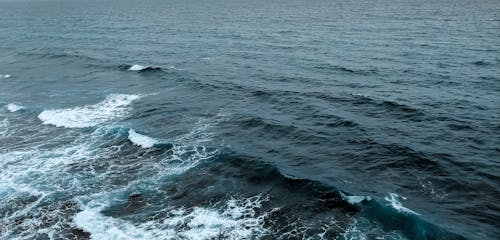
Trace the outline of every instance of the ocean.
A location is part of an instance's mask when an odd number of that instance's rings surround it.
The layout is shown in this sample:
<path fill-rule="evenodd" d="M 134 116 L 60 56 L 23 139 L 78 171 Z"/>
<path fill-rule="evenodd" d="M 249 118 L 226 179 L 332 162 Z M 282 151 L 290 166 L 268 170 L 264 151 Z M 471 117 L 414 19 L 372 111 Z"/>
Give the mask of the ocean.
<path fill-rule="evenodd" d="M 0 239 L 385 239 L 499 239 L 500 227 L 500 2 L 496 0 L 360 0 L 352 1 L 330 0 L 209 0 L 205 1 L 185 0 L 0 0 Z"/>

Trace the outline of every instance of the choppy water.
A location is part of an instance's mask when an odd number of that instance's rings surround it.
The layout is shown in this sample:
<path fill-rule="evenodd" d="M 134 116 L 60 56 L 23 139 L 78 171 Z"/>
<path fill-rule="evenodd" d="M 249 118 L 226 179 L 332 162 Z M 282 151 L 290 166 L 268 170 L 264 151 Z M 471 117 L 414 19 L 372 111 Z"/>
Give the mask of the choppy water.
<path fill-rule="evenodd" d="M 237 1 L 148 0 L 144 1 L 0 0 L 0 239 L 377 239 L 495 239 L 500 233 L 500 137 L 500 4 L 497 0 L 331 1 Z"/>

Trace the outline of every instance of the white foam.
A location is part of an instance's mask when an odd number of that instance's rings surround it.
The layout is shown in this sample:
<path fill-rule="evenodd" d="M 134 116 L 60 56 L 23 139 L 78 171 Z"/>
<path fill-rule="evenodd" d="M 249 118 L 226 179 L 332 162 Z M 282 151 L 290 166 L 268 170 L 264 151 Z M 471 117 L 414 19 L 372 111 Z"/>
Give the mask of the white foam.
<path fill-rule="evenodd" d="M 10 78 L 12 76 L 8 74 L 6 74 L 2 76 L 5 78 Z"/>
<path fill-rule="evenodd" d="M 261 202 L 268 199 L 260 195 L 245 199 L 230 199 L 220 209 L 213 208 L 195 207 L 191 209 L 182 208 L 170 211 L 167 218 L 157 221 L 152 221 L 136 224 L 121 219 L 105 216 L 100 213 L 107 205 L 94 205 L 91 203 L 81 212 L 76 215 L 73 220 L 76 226 L 91 234 L 91 239 L 188 239 L 193 240 L 216 239 L 246 239 L 257 238 L 268 231 L 264 226 L 264 221 L 265 215 L 257 216 L 255 209 L 261 208 Z"/>
<path fill-rule="evenodd" d="M 124 239 L 122 240 L 131 239 L 158 239 L 162 236 L 162 232 L 154 229 L 147 230 L 147 226 L 150 222 L 145 223 L 140 226 L 136 226 L 123 220 L 105 216 L 100 213 L 103 207 L 97 208 L 90 208 L 78 213 L 73 219 L 76 225 L 83 230 L 91 234 L 91 239 L 104 239 L 113 240 Z"/>
<path fill-rule="evenodd" d="M 11 104 L 7 104 L 6 107 L 10 112 L 16 112 L 20 110 L 24 109 L 24 107 L 13 103 L 9 103 Z"/>
<path fill-rule="evenodd" d="M 128 70 L 133 71 L 140 71 L 145 69 L 149 67 L 148 66 L 144 66 L 136 64 L 132 65 Z"/>
<path fill-rule="evenodd" d="M 386 196 L 384 199 L 390 203 L 388 205 L 395 209 L 396 210 L 401 213 L 410 214 L 420 215 L 420 214 L 414 211 L 403 206 L 401 202 L 397 199 L 401 198 L 406 199 L 405 197 L 400 197 L 398 194 L 394 193 L 389 193 L 389 196 Z"/>
<path fill-rule="evenodd" d="M 365 200 L 370 201 L 371 199 L 371 197 L 367 196 L 359 196 L 353 195 L 349 196 L 345 195 L 341 190 L 340 192 L 341 198 L 349 203 L 353 205 L 358 204 Z"/>
<path fill-rule="evenodd" d="M 369 98 L 369 96 L 365 94 L 357 93 L 351 93 L 351 95 L 356 96 L 367 98 Z"/>
<path fill-rule="evenodd" d="M 236 232 L 232 239 L 238 239 L 238 236 L 246 236 L 245 230 L 252 227 L 257 233 L 262 225 L 254 226 L 257 216 L 253 217 L 250 205 L 257 206 L 258 200 L 248 200 L 249 204 L 246 208 L 245 200 L 230 201 L 220 208 L 193 208 L 182 211 L 164 211 L 172 216 L 166 220 L 135 223 L 102 215 L 100 212 L 105 205 L 78 205 L 83 211 L 73 219 L 67 218 L 66 206 L 55 207 L 41 212 L 41 204 L 46 204 L 52 194 L 75 194 L 75 199 L 93 199 L 97 196 L 104 196 L 104 199 L 113 199 L 115 192 L 127 192 L 133 189 L 141 188 L 156 189 L 163 178 L 184 172 L 202 162 L 215 156 L 217 150 L 210 150 L 199 144 L 210 140 L 210 133 L 206 132 L 213 122 L 208 120 L 197 122 L 192 131 L 179 138 L 170 140 L 173 144 L 172 149 L 161 156 L 138 151 L 137 155 L 130 156 L 133 165 L 127 164 L 113 156 L 118 156 L 128 141 L 123 141 L 123 133 L 131 129 L 111 124 L 99 125 L 89 134 L 69 130 L 61 132 L 55 128 L 42 126 L 30 136 L 30 145 L 10 146 L 0 146 L 0 184 L 0 198 L 2 202 L 13 203 L 12 211 L 0 220 L 4 231 L 0 232 L 0 239 L 36 238 L 37 234 L 47 233 L 50 238 L 57 239 L 61 228 L 78 223 L 79 227 L 91 233 L 93 239 L 175 239 L 184 238 L 199 239 L 195 235 L 200 232 L 210 237 L 221 225 L 229 237 L 232 232 Z M 134 170 L 125 182 L 118 184 L 102 184 L 117 178 L 123 179 L 123 175 L 132 165 Z M 219 225 L 200 225 L 205 218 L 219 220 Z M 37 198 L 30 204 L 25 206 L 18 200 L 28 196 Z M 72 109 L 68 112 L 93 109 L 97 109 L 99 104 Z M 46 226 L 47 219 L 58 223 Z M 176 221 L 181 220 L 192 225 L 185 226 Z M 9 123 L 0 120 L 0 125 Z M 114 98 L 110 96 L 104 102 Z"/>
<path fill-rule="evenodd" d="M 280 172 L 283 176 L 289 179 L 296 180 L 303 180 L 303 178 L 298 177 L 288 174 L 281 172 Z"/>
<path fill-rule="evenodd" d="M 43 138 L 25 147 L 19 146 L 13 149 L 6 149 L 0 145 L 0 168 L 2 172 L 0 176 L 0 199 L 2 203 L 8 203 L 11 210 L 0 218 L 0 224 L 4 230 L 0 234 L 0 239 L 17 239 L 22 235 L 24 239 L 37 238 L 37 234 L 44 233 L 57 235 L 61 228 L 67 225 L 70 220 L 65 219 L 63 211 L 67 206 L 62 206 L 48 209 L 40 208 L 41 204 L 47 203 L 47 197 L 54 193 L 64 194 L 71 192 L 81 191 L 92 186 L 89 182 L 102 180 L 103 174 L 96 173 L 91 169 L 78 173 L 67 171 L 68 167 L 88 161 L 99 159 L 101 154 L 105 156 L 118 148 L 94 148 L 99 144 L 103 144 L 102 138 L 107 136 L 105 129 L 96 129 L 92 134 L 80 136 L 66 133 L 53 137 L 56 139 Z M 45 148 L 46 143 L 50 145 L 52 141 L 60 143 L 53 148 Z M 43 133 L 33 133 L 35 139 L 39 138 Z M 47 225 L 46 221 L 54 221 L 54 224 Z M 20 201 L 20 199 L 30 199 L 29 202 Z M 68 142 L 60 142 L 65 139 Z M 61 237 L 52 237 L 56 239 Z"/>
<path fill-rule="evenodd" d="M 130 110 L 128 106 L 134 101 L 142 97 L 138 95 L 116 94 L 110 95 L 103 101 L 93 105 L 88 105 L 83 107 L 79 107 L 63 109 L 46 110 L 39 114 L 38 117 L 44 124 L 50 124 L 58 127 L 75 128 L 82 128 L 95 126 L 95 125 L 109 121 L 116 118 L 121 118 L 127 116 Z"/>
<path fill-rule="evenodd" d="M 132 129 L 130 129 L 128 133 L 128 139 L 134 144 L 143 148 L 152 148 L 154 145 L 159 143 L 160 142 L 156 139 L 137 133 Z"/>
<path fill-rule="evenodd" d="M 5 136 L 8 130 L 9 126 L 9 122 L 8 118 L 6 118 L 1 121 L 0 122 L 0 136 Z"/>
<path fill-rule="evenodd" d="M 381 228 L 379 224 L 374 223 L 368 219 L 359 216 L 357 217 L 353 217 L 352 220 L 344 231 L 340 239 L 353 240 L 380 239 L 389 240 L 406 240 L 407 238 L 402 235 L 400 231 L 394 230 L 389 230 Z M 330 239 L 328 238 L 320 238 L 323 239 Z"/>

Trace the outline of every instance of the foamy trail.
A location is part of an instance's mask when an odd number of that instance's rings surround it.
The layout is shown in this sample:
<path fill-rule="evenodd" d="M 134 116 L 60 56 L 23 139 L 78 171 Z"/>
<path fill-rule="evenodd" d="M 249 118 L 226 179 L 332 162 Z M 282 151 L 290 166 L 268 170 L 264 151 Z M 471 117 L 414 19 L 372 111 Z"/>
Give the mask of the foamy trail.
<path fill-rule="evenodd" d="M 134 144 L 141 147 L 142 148 L 151 148 L 155 145 L 159 143 L 160 143 L 160 141 L 156 139 L 140 134 L 136 132 L 132 129 L 131 128 L 128 132 L 128 139 Z"/>
<path fill-rule="evenodd" d="M 11 112 L 16 112 L 20 110 L 24 109 L 24 107 L 13 103 L 10 103 L 6 105 L 6 108 Z"/>
<path fill-rule="evenodd" d="M 0 78 L 9 78 L 12 76 L 8 74 L 3 74 L 5 75 L 0 75 Z"/>
<path fill-rule="evenodd" d="M 93 105 L 88 105 L 80 107 L 61 109 L 46 110 L 39 114 L 38 117 L 44 124 L 50 124 L 58 127 L 75 128 L 81 128 L 90 127 L 118 118 L 126 117 L 130 111 L 129 105 L 134 101 L 141 98 L 141 95 L 117 94 L 110 95 L 103 101 Z"/>

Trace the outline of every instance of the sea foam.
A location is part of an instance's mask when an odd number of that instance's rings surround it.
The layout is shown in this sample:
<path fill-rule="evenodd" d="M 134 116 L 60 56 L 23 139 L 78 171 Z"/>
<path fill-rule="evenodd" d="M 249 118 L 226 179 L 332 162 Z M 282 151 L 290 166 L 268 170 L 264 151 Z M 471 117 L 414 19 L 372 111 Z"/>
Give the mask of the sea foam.
<path fill-rule="evenodd" d="M 9 103 L 11 104 L 7 104 L 6 107 L 10 112 L 16 112 L 20 110 L 24 109 L 24 107 L 13 103 Z"/>
<path fill-rule="evenodd" d="M 143 148 L 152 148 L 154 145 L 159 143 L 160 142 L 156 139 L 137 133 L 132 129 L 131 128 L 128 132 L 128 139 L 134 144 Z"/>
<path fill-rule="evenodd" d="M 367 196 L 359 196 L 353 195 L 349 196 L 345 194 L 341 191 L 340 192 L 341 198 L 349 203 L 353 205 L 358 204 L 366 200 L 366 201 L 370 201 L 371 199 L 371 197 Z"/>
<path fill-rule="evenodd" d="M 150 67 L 146 66 L 144 66 L 136 64 L 132 65 L 128 70 L 133 71 L 139 71 L 144 70 Z"/>
<path fill-rule="evenodd" d="M 389 202 L 389 205 L 397 211 L 401 213 L 410 214 L 420 215 L 420 214 L 414 211 L 403 206 L 402 203 L 398 200 L 400 197 L 398 194 L 394 193 L 389 193 L 389 196 L 386 196 L 384 199 Z M 405 199 L 404 197 L 401 198 Z"/>
<path fill-rule="evenodd" d="M 229 199 L 224 205 L 219 208 L 196 207 L 188 209 L 182 207 L 170 211 L 167 218 L 155 221 L 148 221 L 143 223 L 137 224 L 121 219 L 103 215 L 101 211 L 108 207 L 105 205 L 101 205 L 86 207 L 73 218 L 73 220 L 76 226 L 91 234 L 91 239 L 191 239 L 195 240 L 212 239 L 247 239 L 258 238 L 268 231 L 264 226 L 264 221 L 265 215 L 258 215 L 255 210 L 261 207 L 261 202 L 267 200 L 267 198 L 259 195 L 253 197 L 244 199 Z"/>
<path fill-rule="evenodd" d="M 61 109 L 46 110 L 39 114 L 38 117 L 44 124 L 50 124 L 58 127 L 75 128 L 81 128 L 90 127 L 118 118 L 126 117 L 130 111 L 129 105 L 134 101 L 142 97 L 138 95 L 116 94 L 110 95 L 103 101 L 93 105 L 88 105 L 80 107 Z"/>

